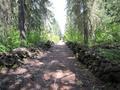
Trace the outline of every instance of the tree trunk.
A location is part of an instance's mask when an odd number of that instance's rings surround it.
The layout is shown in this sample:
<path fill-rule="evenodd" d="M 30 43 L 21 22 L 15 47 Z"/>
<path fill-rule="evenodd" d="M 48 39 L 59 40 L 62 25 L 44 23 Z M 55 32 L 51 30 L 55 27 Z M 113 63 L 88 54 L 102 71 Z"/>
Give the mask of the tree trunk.
<path fill-rule="evenodd" d="M 23 0 L 18 0 L 18 5 L 19 3 L 18 10 L 18 27 L 20 31 L 20 36 L 22 40 L 26 38 L 25 31 L 25 26 L 24 28 L 25 24 L 24 26 L 25 22 L 25 12 L 24 7 L 25 1 Z"/>
<path fill-rule="evenodd" d="M 88 15 L 87 9 L 86 2 L 83 2 L 83 7 L 84 11 L 83 16 L 83 21 L 84 33 L 84 42 L 85 46 L 88 46 L 89 42 L 89 38 L 88 40 L 89 36 L 88 29 L 88 18 L 87 13 Z"/>
<path fill-rule="evenodd" d="M 84 19 L 84 43 L 87 47 L 88 45 L 88 37 L 89 39 L 88 35 L 89 37 L 88 32 L 88 25 L 86 19 L 85 15 L 84 17 L 83 15 Z"/>

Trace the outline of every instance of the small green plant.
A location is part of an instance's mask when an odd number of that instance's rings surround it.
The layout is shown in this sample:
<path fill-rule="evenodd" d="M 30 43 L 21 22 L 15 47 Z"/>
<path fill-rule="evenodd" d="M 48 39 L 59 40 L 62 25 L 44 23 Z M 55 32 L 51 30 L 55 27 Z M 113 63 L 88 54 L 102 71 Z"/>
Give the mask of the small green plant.
<path fill-rule="evenodd" d="M 0 52 L 3 52 L 8 51 L 7 47 L 6 47 L 0 43 Z"/>
<path fill-rule="evenodd" d="M 119 59 L 120 61 L 120 51 L 117 49 L 100 49 L 100 54 L 105 57 L 109 60 L 120 62 Z"/>
<path fill-rule="evenodd" d="M 65 42 L 66 41 L 77 42 L 79 43 L 83 43 L 83 36 L 80 32 L 80 31 L 70 26 L 69 27 L 66 31 L 64 37 Z"/>
<path fill-rule="evenodd" d="M 27 45 L 30 46 L 36 44 L 44 40 L 45 41 L 47 41 L 45 37 L 47 35 L 43 33 L 39 30 L 32 30 L 34 31 L 29 31 L 27 34 L 27 39 L 26 37 Z"/>
<path fill-rule="evenodd" d="M 12 49 L 16 48 L 20 46 L 20 42 L 19 31 L 15 29 L 11 29 L 8 33 L 7 42 L 6 41 L 7 45 L 6 44 L 7 48 Z"/>
<path fill-rule="evenodd" d="M 111 24 L 106 24 L 105 26 L 101 26 L 96 29 L 96 33 L 94 34 L 96 34 L 96 38 L 94 39 L 96 39 L 96 43 L 100 43 L 98 44 L 106 42 L 107 43 L 108 42 L 109 43 L 120 42 L 120 30 L 119 32 L 120 25 L 115 23 Z"/>
<path fill-rule="evenodd" d="M 3 31 L 1 35 L 0 33 L 0 38 L 1 36 L 0 41 L 0 52 L 3 52 L 11 50 L 20 46 L 20 41 L 19 32 L 16 28 L 12 27 L 11 29 L 10 27 L 8 31 L 7 29 L 4 33 Z"/>
<path fill-rule="evenodd" d="M 55 43 L 59 42 L 60 40 L 60 36 L 50 33 L 48 35 L 48 40 L 53 41 Z"/>

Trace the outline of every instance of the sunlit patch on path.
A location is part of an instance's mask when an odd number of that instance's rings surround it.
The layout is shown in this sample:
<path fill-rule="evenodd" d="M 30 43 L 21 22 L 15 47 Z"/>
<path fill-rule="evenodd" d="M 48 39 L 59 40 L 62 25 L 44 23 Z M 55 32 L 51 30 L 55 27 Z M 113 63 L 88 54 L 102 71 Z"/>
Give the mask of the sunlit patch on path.
<path fill-rule="evenodd" d="M 58 42 L 57 45 L 65 45 L 65 41 L 64 43 L 62 40 Z"/>
<path fill-rule="evenodd" d="M 56 45 L 55 45 L 47 52 L 41 57 L 36 57 L 38 58 L 32 59 L 28 58 L 25 63 L 25 65 L 23 65 L 20 67 L 14 70 L 13 69 L 7 70 L 6 69 L 1 71 L 0 78 L 0 90 L 103 90 L 103 86 L 102 82 L 97 79 L 81 64 L 77 61 L 72 53 L 65 44 L 65 43 L 61 41 Z"/>

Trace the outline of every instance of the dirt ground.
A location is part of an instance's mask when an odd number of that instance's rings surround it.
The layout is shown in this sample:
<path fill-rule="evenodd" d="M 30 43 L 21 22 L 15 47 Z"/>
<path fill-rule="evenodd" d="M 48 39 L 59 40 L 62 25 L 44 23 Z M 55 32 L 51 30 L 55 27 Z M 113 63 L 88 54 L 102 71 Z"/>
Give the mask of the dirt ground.
<path fill-rule="evenodd" d="M 14 70 L 12 69 L 3 69 L 0 74 L 0 90 L 106 90 L 104 86 L 104 83 L 99 80 L 100 79 L 95 78 L 93 74 L 87 69 L 86 69 L 84 65 L 80 64 L 75 58 L 71 50 L 63 43 L 59 43 L 59 44 L 53 46 L 50 50 L 45 53 L 44 53 L 42 57 L 41 56 L 34 59 L 31 59 L 29 58 L 25 60 L 25 64 L 18 68 Z"/>

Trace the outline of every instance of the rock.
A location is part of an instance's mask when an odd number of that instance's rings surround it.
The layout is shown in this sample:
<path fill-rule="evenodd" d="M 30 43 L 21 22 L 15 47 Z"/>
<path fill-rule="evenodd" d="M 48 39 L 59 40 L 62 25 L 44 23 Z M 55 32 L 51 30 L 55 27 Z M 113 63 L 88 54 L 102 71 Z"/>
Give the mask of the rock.
<path fill-rule="evenodd" d="M 13 49 L 13 51 L 6 53 L 2 53 L 4 54 L 0 55 L 0 64 L 9 68 L 10 68 L 14 65 L 16 64 L 19 65 L 20 63 L 24 63 L 22 62 L 23 58 L 30 57 L 31 55 L 31 53 L 25 48 L 15 48 L 17 49 Z"/>
<path fill-rule="evenodd" d="M 28 49 L 26 48 L 15 48 L 17 49 L 13 49 L 13 53 L 18 55 L 18 56 L 22 58 L 31 57 L 32 55 Z"/>
<path fill-rule="evenodd" d="M 11 54 L 7 53 L 8 54 L 3 54 L 3 55 L 0 59 L 0 63 L 4 66 L 8 67 L 12 67 L 15 63 L 16 61 L 16 57 Z"/>

